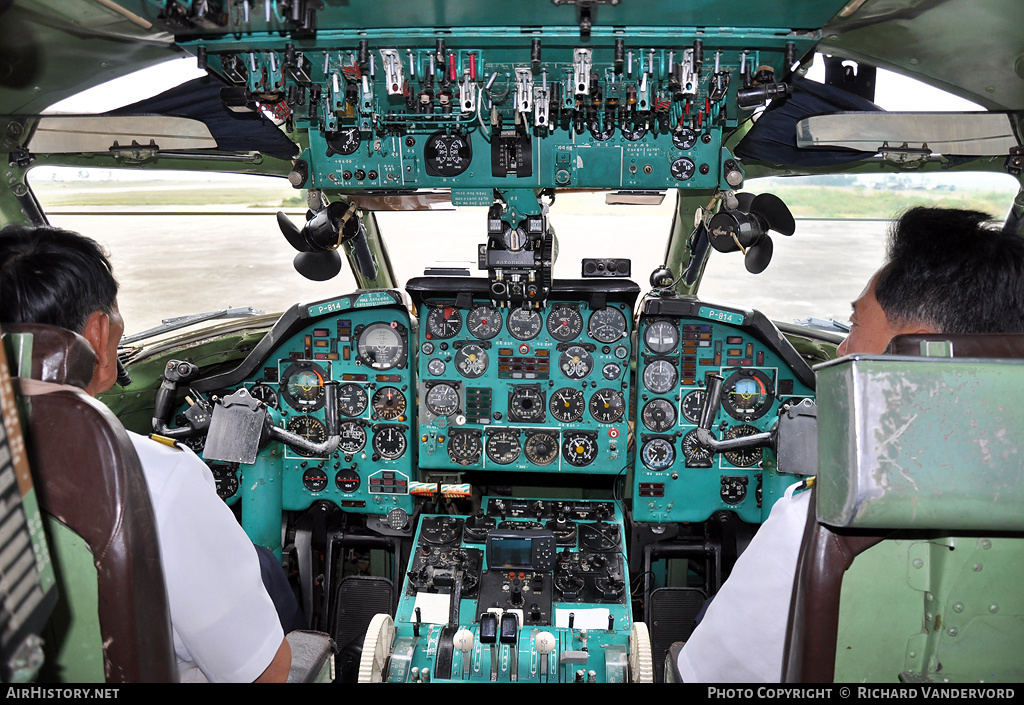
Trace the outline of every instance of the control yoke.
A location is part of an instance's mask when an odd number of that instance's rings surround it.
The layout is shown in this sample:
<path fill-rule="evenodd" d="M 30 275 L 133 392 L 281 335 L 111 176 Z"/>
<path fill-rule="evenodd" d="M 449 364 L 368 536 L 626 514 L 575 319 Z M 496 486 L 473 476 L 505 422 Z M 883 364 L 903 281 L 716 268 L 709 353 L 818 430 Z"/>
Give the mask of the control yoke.
<path fill-rule="evenodd" d="M 222 398 L 215 398 L 212 405 L 194 392 L 190 408 L 183 414 L 188 426 L 172 427 L 167 421 L 175 402 L 178 386 L 197 378 L 199 370 L 194 364 L 185 361 L 171 360 L 166 366 L 163 380 L 155 398 L 153 424 L 155 433 L 171 438 L 180 439 L 207 435 L 203 453 L 205 459 L 252 464 L 260 447 L 270 440 L 281 442 L 299 452 L 312 456 L 328 456 L 336 450 L 340 442 L 340 419 L 338 409 L 338 382 L 332 380 L 324 383 L 324 407 L 327 436 L 323 442 L 317 443 L 275 424 L 266 405 L 254 397 L 243 387 Z"/>
<path fill-rule="evenodd" d="M 763 446 L 776 447 L 776 432 L 772 431 L 753 434 L 730 439 L 718 440 L 711 433 L 711 427 L 720 407 L 724 378 L 718 374 L 709 373 L 706 377 L 706 391 L 699 417 L 697 432 L 697 439 L 699 443 L 714 452 L 728 452 L 743 449 Z"/>

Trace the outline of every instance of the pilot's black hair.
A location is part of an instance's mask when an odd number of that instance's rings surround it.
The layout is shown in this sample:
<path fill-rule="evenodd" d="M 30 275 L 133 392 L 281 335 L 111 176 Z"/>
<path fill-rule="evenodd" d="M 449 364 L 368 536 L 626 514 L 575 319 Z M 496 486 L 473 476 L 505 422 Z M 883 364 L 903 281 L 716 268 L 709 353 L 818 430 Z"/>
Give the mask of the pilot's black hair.
<path fill-rule="evenodd" d="M 917 207 L 908 211 L 892 225 L 889 235 L 887 258 L 875 282 L 875 296 L 891 324 L 924 323 L 943 333 L 1024 333 L 1024 238 L 1002 229 L 985 213 L 969 210 Z"/>
<path fill-rule="evenodd" d="M 81 333 L 91 315 L 97 311 L 112 313 L 119 288 L 106 253 L 96 241 L 77 233 L 49 226 L 9 225 L 0 230 L 0 322 L 42 323 L 58 326 Z"/>

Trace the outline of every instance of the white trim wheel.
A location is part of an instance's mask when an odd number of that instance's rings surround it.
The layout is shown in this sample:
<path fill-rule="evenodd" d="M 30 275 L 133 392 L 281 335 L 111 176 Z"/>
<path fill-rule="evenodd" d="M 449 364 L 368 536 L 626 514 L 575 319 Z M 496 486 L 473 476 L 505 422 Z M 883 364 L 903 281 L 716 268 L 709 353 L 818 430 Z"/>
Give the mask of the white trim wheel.
<path fill-rule="evenodd" d="M 379 613 L 372 618 L 366 633 L 359 665 L 358 678 L 358 683 L 382 683 L 387 662 L 391 654 L 395 633 L 394 621 L 390 615 L 385 613 Z"/>
<path fill-rule="evenodd" d="M 649 631 L 645 623 L 641 622 L 634 622 L 629 637 L 628 653 L 629 679 L 631 683 L 653 683 L 653 665 L 652 652 Z"/>

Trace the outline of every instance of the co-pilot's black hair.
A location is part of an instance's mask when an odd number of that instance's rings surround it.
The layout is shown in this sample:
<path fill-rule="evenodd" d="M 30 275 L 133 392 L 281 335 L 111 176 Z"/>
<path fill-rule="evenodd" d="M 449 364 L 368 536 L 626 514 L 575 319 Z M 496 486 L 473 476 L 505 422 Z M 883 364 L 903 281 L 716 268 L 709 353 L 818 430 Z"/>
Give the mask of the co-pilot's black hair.
<path fill-rule="evenodd" d="M 82 333 L 90 315 L 97 311 L 112 312 L 119 288 L 103 248 L 93 240 L 73 232 L 47 226 L 9 225 L 0 230 L 0 322 L 29 322 L 51 324 Z"/>
<path fill-rule="evenodd" d="M 946 333 L 1024 333 L 1024 238 L 1001 229 L 987 214 L 975 211 L 919 207 L 907 211 L 892 227 L 889 234 L 888 257 L 876 280 L 875 294 L 890 323 L 897 324 L 920 322 Z"/>

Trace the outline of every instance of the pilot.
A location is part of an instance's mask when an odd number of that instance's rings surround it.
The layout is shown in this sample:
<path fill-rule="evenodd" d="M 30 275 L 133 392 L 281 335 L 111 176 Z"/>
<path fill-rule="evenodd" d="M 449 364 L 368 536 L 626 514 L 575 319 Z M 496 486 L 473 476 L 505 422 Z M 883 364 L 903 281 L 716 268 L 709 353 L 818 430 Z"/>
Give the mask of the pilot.
<path fill-rule="evenodd" d="M 150 438 L 127 432 L 141 461 L 156 518 L 175 649 L 181 681 L 240 682 L 285 682 L 290 667 L 291 653 L 276 607 L 264 585 L 258 553 L 228 507 L 219 499 L 211 472 L 197 456 L 186 448 L 171 447 Z M 110 389 L 117 379 L 117 347 L 125 328 L 116 300 L 118 286 L 107 258 L 98 243 L 79 234 L 54 228 L 11 225 L 0 230 L 0 321 L 44 323 L 67 328 L 84 336 L 96 351 L 95 371 L 85 391 L 92 396 Z"/>
<path fill-rule="evenodd" d="M 999 229 L 984 212 L 935 208 L 915 208 L 905 213 L 890 229 L 887 259 L 853 304 L 850 333 L 837 350 L 838 355 L 882 353 L 895 335 L 921 333 L 1024 333 L 1024 238 Z M 808 510 L 809 492 L 803 491 L 804 482 L 788 488 L 739 559 L 679 655 L 678 666 L 683 682 L 780 682 L 782 675 L 783 651 L 797 560 Z"/>

